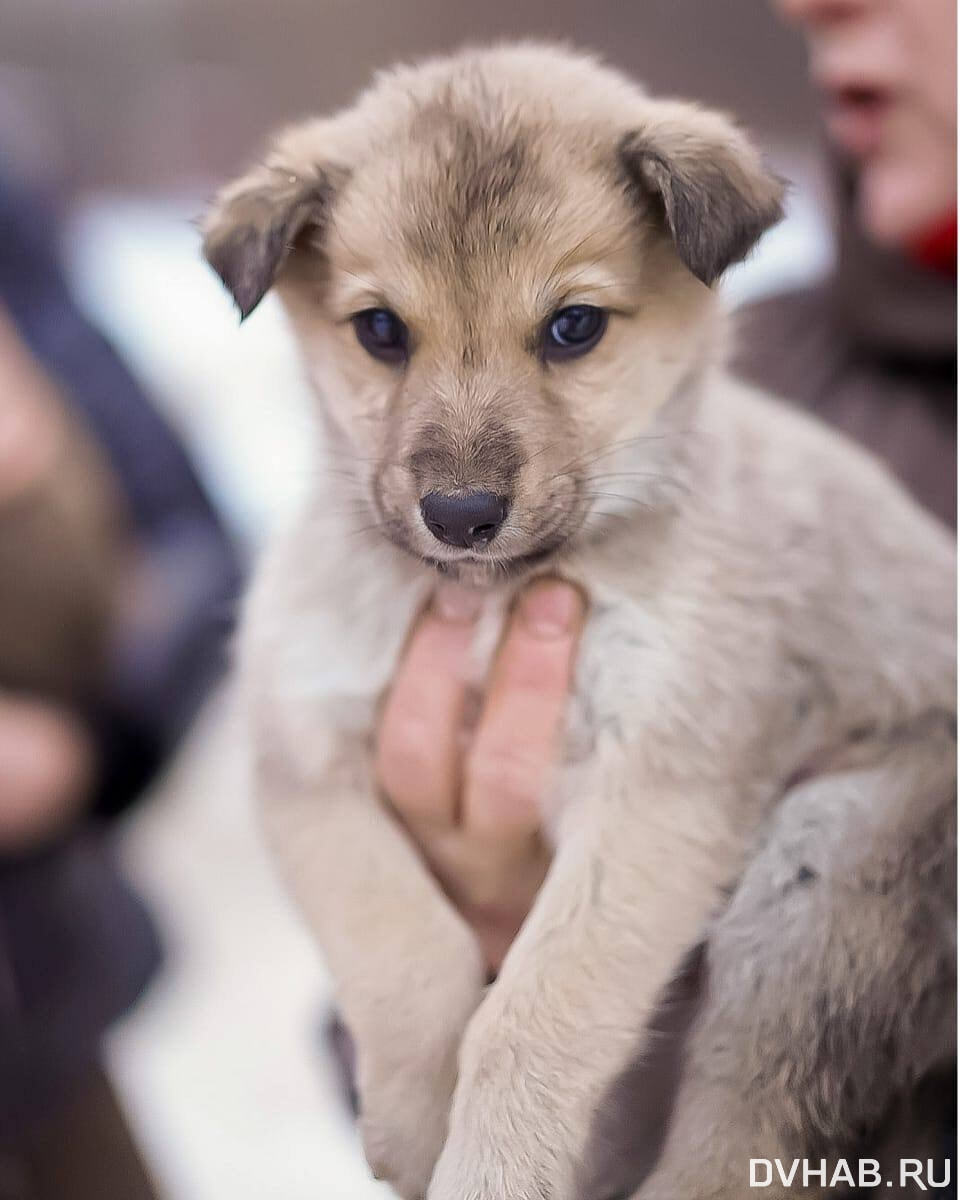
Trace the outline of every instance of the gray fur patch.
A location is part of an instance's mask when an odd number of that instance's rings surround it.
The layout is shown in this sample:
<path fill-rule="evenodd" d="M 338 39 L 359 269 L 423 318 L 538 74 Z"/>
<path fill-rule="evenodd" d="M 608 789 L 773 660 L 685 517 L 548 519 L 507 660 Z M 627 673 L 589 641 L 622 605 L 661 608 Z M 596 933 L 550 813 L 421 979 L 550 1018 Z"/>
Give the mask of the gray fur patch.
<path fill-rule="evenodd" d="M 757 187 L 739 169 L 707 154 L 679 162 L 670 158 L 643 134 L 630 133 L 620 142 L 620 160 L 632 189 L 639 189 L 646 200 L 653 198 L 662 210 L 663 218 L 682 261 L 698 279 L 709 286 L 731 265 L 744 259 L 763 233 L 783 217 L 782 189 L 771 175 L 762 181 L 767 186 Z"/>
<path fill-rule="evenodd" d="M 417 180 L 410 196 L 413 218 L 402 231 L 408 249 L 425 261 L 462 264 L 464 256 L 480 250 L 514 250 L 532 230 L 529 215 L 532 207 L 521 197 L 535 181 L 529 149 L 522 134 L 495 122 L 491 127 L 478 126 L 475 121 L 449 112 L 439 113 L 432 109 L 429 124 L 426 113 L 416 127 L 433 131 L 433 158 L 434 186 L 425 187 L 422 180 Z"/>
<path fill-rule="evenodd" d="M 287 256 L 307 230 L 321 228 L 328 214 L 332 195 L 332 186 L 326 174 L 318 170 L 313 178 L 304 179 L 277 171 L 275 182 L 256 187 L 231 198 L 211 226 L 204 240 L 203 252 L 206 260 L 219 276 L 236 303 L 243 320 L 253 312 L 273 283 Z"/>

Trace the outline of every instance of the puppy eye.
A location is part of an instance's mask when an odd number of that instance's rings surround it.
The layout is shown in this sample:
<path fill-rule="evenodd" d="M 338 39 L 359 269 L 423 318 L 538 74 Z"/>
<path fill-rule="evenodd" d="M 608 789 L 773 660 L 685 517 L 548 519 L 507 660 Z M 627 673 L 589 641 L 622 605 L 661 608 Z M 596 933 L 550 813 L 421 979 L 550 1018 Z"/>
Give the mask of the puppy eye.
<path fill-rule="evenodd" d="M 357 313 L 352 319 L 358 341 L 368 353 L 379 360 L 395 364 L 405 361 L 407 354 L 408 332 L 406 327 L 399 317 L 388 309 L 374 308 Z"/>
<path fill-rule="evenodd" d="M 563 359 L 585 354 L 597 344 L 604 334 L 607 324 L 607 311 L 591 305 L 574 305 L 560 310 L 551 319 L 545 335 L 544 354 L 548 359 Z"/>

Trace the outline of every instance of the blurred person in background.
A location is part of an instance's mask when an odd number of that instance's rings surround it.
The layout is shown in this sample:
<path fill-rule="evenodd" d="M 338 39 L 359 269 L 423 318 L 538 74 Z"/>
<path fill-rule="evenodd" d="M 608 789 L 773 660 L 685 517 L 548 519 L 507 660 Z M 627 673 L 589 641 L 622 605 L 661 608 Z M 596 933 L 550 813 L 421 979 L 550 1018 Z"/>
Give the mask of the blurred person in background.
<path fill-rule="evenodd" d="M 818 287 L 768 300 L 743 313 L 739 326 L 737 363 L 744 376 L 803 405 L 882 457 L 917 499 L 952 527 L 956 524 L 957 5 L 954 0 L 776 0 L 776 7 L 803 30 L 809 46 L 811 78 L 823 99 L 837 195 L 837 261 L 833 273 Z"/>
<path fill-rule="evenodd" d="M 956 508 L 956 0 L 777 0 L 777 8 L 807 36 L 812 77 L 826 104 L 827 129 L 837 182 L 837 262 L 831 275 L 817 287 L 769 299 L 740 313 L 734 363 L 742 376 L 803 406 L 876 452 L 929 510 L 953 526 Z M 584 610 L 582 597 L 559 581 L 539 581 L 520 599 L 494 664 L 482 711 L 466 744 L 459 724 L 466 705 L 462 686 L 478 598 L 445 584 L 410 639 L 382 717 L 379 742 L 379 772 L 385 794 L 447 892 L 474 928 L 495 974 L 550 865 L 537 809 L 557 748 Z M 669 1108 L 684 1037 L 704 984 L 702 959 L 688 972 L 662 1021 L 657 1061 L 648 1064 L 629 1107 L 632 1166 L 601 1164 L 597 1172 L 609 1191 L 631 1183 L 662 1130 L 641 1130 L 643 1114 Z M 921 1142 L 913 1144 L 904 1117 L 902 1153 L 912 1155 L 933 1136 L 933 1152 L 950 1153 L 952 1120 L 938 1091 L 920 1122 Z M 341 1053 L 350 1046 L 345 1033 L 337 1030 Z M 471 813 L 471 825 L 459 822 L 460 811 Z"/>
<path fill-rule="evenodd" d="M 143 1200 L 154 1195 L 99 1060 L 102 1034 L 138 998 L 161 960 L 151 916 L 117 871 L 109 845 L 108 821 L 135 800 L 170 755 L 220 670 L 242 576 L 237 557 L 184 452 L 105 340 L 84 319 L 70 297 L 57 258 L 57 225 L 45 205 L 0 177 L 0 1200 Z"/>

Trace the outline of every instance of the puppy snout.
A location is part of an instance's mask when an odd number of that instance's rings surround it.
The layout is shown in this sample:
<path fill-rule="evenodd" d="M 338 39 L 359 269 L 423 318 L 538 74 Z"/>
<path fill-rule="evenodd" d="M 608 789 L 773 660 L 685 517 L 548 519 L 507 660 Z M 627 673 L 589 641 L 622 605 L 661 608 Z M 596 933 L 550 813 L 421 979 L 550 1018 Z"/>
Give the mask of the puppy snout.
<path fill-rule="evenodd" d="M 419 503 L 424 522 L 435 538 L 448 545 L 467 549 L 480 548 L 493 540 L 505 520 L 509 505 L 505 498 L 488 491 L 472 491 L 447 495 L 434 491 L 425 495 Z"/>

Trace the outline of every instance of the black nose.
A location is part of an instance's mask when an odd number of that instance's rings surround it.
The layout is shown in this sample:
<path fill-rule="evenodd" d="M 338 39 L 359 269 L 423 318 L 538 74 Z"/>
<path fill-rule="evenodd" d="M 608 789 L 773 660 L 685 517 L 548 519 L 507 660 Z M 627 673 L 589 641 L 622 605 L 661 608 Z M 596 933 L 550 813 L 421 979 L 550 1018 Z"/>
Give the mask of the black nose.
<path fill-rule="evenodd" d="M 507 501 L 503 498 L 484 490 L 451 495 L 431 491 L 421 499 L 420 506 L 424 521 L 431 533 L 443 543 L 464 548 L 475 548 L 489 543 L 495 536 L 507 514 Z"/>

